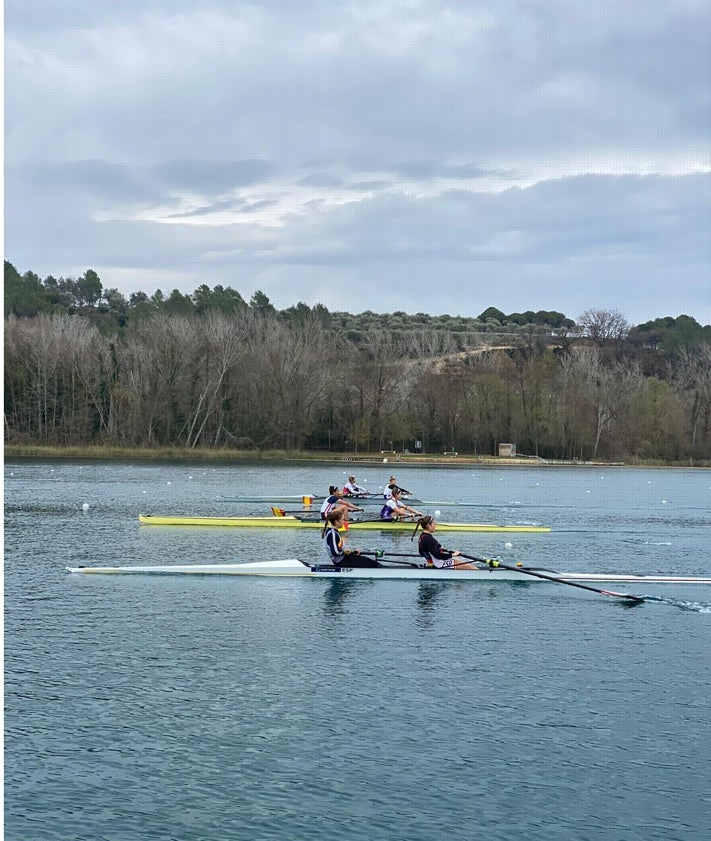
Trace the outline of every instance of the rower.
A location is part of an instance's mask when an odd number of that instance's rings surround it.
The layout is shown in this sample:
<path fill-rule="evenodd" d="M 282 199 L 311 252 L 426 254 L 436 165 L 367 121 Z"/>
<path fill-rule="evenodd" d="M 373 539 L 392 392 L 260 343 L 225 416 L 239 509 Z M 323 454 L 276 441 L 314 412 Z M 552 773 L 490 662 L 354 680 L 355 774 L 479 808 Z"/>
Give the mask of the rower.
<path fill-rule="evenodd" d="M 342 494 L 345 496 L 362 496 L 367 495 L 368 491 L 364 488 L 361 487 L 355 482 L 356 476 L 350 475 L 342 490 Z"/>
<path fill-rule="evenodd" d="M 382 566 L 376 560 L 368 557 L 362 556 L 358 550 L 346 550 L 344 544 L 344 536 L 340 530 L 345 526 L 345 518 L 343 509 L 336 508 L 328 513 L 322 535 L 325 550 L 331 563 L 337 567 L 341 566 L 348 567 L 369 568 Z"/>
<path fill-rule="evenodd" d="M 324 501 L 321 507 L 320 512 L 321 520 L 326 520 L 329 513 L 334 510 L 340 510 L 344 513 L 344 518 L 347 522 L 349 511 L 363 511 L 364 509 L 355 505 L 342 497 L 342 495 L 338 490 L 337 486 L 329 486 L 329 495 Z"/>
<path fill-rule="evenodd" d="M 388 485 L 383 492 L 383 499 L 388 499 L 392 496 L 395 489 L 399 490 L 401 494 L 405 494 L 407 496 L 412 496 L 412 491 L 408 491 L 407 488 L 402 488 L 398 485 L 397 480 L 395 476 L 391 476 L 388 480 Z"/>
<path fill-rule="evenodd" d="M 388 483 L 383 493 L 383 498 L 387 500 L 391 498 L 392 494 L 392 490 L 397 487 L 396 481 L 396 477 L 391 475 L 388 481 Z"/>
<path fill-rule="evenodd" d="M 402 490 L 396 486 L 392 490 L 391 496 L 385 502 L 380 512 L 380 519 L 388 521 L 403 518 L 422 517 L 423 513 L 409 506 L 401 500 Z"/>
<path fill-rule="evenodd" d="M 457 550 L 452 551 L 443 549 L 441 545 L 434 537 L 434 533 L 436 526 L 436 520 L 430 515 L 425 515 L 419 519 L 411 536 L 413 540 L 418 528 L 422 528 L 422 532 L 419 538 L 418 547 L 419 554 L 425 559 L 426 566 L 441 569 L 478 569 L 478 566 L 453 560 L 462 554 Z"/>
<path fill-rule="evenodd" d="M 396 477 L 391 475 L 387 486 L 383 494 L 384 499 L 388 499 L 391 498 L 393 490 L 398 489 L 402 494 L 406 495 L 410 495 L 413 493 L 407 489 L 401 488 L 397 485 L 397 481 Z"/>

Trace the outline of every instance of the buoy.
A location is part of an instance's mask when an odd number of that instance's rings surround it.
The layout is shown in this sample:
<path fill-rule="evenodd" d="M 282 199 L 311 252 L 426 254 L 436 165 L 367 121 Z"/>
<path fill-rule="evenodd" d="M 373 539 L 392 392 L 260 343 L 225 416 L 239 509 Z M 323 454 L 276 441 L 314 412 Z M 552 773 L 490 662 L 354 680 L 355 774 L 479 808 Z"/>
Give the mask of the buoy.
<path fill-rule="evenodd" d="M 508 550 L 509 550 L 513 548 L 513 546 L 511 542 L 507 542 L 504 544 L 504 548 Z"/>
<path fill-rule="evenodd" d="M 440 517 L 441 513 L 441 511 L 437 510 L 434 513 L 435 517 L 438 518 Z"/>
<path fill-rule="evenodd" d="M 89 505 L 87 502 L 83 503 L 82 508 L 84 511 L 88 511 L 90 506 Z"/>

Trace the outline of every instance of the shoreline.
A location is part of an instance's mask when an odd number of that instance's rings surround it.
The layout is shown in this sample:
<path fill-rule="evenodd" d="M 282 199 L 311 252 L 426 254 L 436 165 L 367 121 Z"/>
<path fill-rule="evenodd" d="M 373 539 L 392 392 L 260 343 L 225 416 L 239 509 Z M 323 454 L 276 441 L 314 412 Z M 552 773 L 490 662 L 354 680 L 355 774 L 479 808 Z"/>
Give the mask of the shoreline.
<path fill-rule="evenodd" d="M 711 469 L 711 463 L 702 461 L 698 464 L 640 461 L 620 462 L 547 459 L 531 456 L 505 457 L 458 454 L 418 454 L 385 452 L 356 455 L 357 454 L 310 451 L 291 452 L 272 450 L 268 451 L 187 449 L 170 447 L 152 449 L 111 447 L 64 447 L 29 445 L 6 445 L 3 452 L 3 458 L 38 459 L 160 461 L 190 460 L 199 461 L 272 462 L 296 462 L 363 465 L 368 466 L 387 464 L 411 467 L 528 467 L 613 467 Z"/>

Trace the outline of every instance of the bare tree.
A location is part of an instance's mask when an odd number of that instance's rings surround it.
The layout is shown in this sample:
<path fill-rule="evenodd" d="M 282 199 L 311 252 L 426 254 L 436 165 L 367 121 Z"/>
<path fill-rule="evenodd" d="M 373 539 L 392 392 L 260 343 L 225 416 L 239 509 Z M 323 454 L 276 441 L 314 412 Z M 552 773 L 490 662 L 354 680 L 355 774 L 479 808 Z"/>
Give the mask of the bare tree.
<path fill-rule="evenodd" d="M 331 352 L 321 325 L 314 319 L 290 326 L 276 320 L 263 318 L 256 314 L 252 320 L 249 353 L 244 362 L 244 370 L 233 385 L 234 400 L 243 434 L 255 441 L 287 449 L 300 449 L 312 428 L 326 389 L 331 367 Z"/>
<path fill-rule="evenodd" d="M 192 400 L 187 419 L 187 445 L 193 449 L 201 439 L 208 423 L 211 419 L 215 420 L 213 439 L 210 444 L 217 445 L 223 430 L 223 420 L 220 416 L 220 406 L 224 393 L 224 386 L 229 375 L 235 368 L 237 361 L 244 351 L 246 337 L 239 328 L 240 320 L 226 317 L 211 310 L 199 323 L 199 355 L 196 360 L 200 373 L 197 388 Z"/>
<path fill-rule="evenodd" d="M 588 309 L 578 318 L 578 329 L 582 335 L 591 339 L 600 344 L 610 341 L 620 341 L 626 339 L 631 329 L 629 324 L 622 313 L 614 309 Z"/>
<path fill-rule="evenodd" d="M 594 443 L 592 449 L 592 459 L 597 458 L 602 435 L 620 416 L 643 381 L 643 377 L 637 364 L 616 363 L 612 365 L 605 365 L 600 348 L 582 347 L 576 349 L 564 359 L 563 363 L 579 388 L 583 398 L 593 410 L 595 422 Z"/>
<path fill-rule="evenodd" d="M 403 428 L 402 418 L 398 414 L 403 406 L 418 363 L 411 355 L 411 349 L 406 341 L 391 332 L 374 328 L 366 336 L 365 340 L 344 371 L 343 387 L 344 401 L 350 417 L 350 438 L 370 448 L 372 441 L 379 450 L 390 449 L 390 442 L 409 435 L 410 431 Z"/>
<path fill-rule="evenodd" d="M 697 452 L 700 438 L 706 446 L 704 452 L 705 457 L 711 456 L 711 344 L 704 343 L 691 349 L 685 348 L 680 351 L 673 384 L 676 390 L 685 395 L 688 403 L 690 434 L 690 447 L 692 459 Z"/>

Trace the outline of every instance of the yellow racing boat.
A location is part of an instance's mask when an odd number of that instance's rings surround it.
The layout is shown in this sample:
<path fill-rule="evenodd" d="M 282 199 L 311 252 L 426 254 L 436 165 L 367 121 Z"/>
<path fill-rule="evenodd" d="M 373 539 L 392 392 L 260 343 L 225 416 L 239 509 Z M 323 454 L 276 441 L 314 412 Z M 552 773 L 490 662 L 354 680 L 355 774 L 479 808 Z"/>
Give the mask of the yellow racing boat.
<path fill-rule="evenodd" d="M 165 516 L 139 515 L 139 521 L 142 525 L 177 526 L 262 528 L 303 528 L 322 529 L 324 525 L 323 521 L 316 519 L 308 519 L 289 516 L 278 517 L 274 516 L 233 517 Z M 550 533 L 550 527 L 531 525 L 504 525 L 480 523 L 437 522 L 437 531 L 484 532 L 507 532 Z M 414 529 L 415 523 L 411 521 L 387 521 L 375 519 L 351 520 L 348 525 L 349 530 L 365 530 L 410 531 Z"/>

